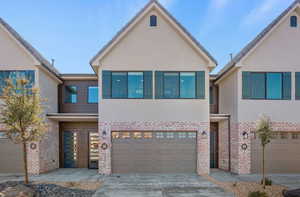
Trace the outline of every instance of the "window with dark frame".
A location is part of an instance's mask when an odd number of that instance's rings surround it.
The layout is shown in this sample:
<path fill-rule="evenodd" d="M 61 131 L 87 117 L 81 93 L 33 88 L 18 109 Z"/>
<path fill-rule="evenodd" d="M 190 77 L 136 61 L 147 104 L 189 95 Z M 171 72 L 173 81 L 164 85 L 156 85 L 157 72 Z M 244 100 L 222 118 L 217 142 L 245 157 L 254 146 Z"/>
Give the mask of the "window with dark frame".
<path fill-rule="evenodd" d="M 290 26 L 293 27 L 297 27 L 298 25 L 298 20 L 297 16 L 291 16 L 290 19 Z"/>
<path fill-rule="evenodd" d="M 247 98 L 243 97 L 245 99 L 252 99 L 273 100 L 281 100 L 285 99 L 284 96 L 284 92 L 288 92 L 287 91 L 289 87 L 290 89 L 290 83 L 288 87 L 285 86 L 289 83 L 284 84 L 284 73 L 280 72 L 250 72 L 248 78 L 248 82 L 245 86 L 244 81 L 243 84 L 243 89 L 244 89 L 247 88 L 249 92 L 249 94 Z M 245 76 L 243 75 L 243 82 L 245 79 Z M 244 90 L 243 90 L 243 94 L 244 94 Z"/>
<path fill-rule="evenodd" d="M 88 103 L 93 104 L 99 103 L 98 102 L 98 86 L 89 86 L 88 89 Z"/>
<path fill-rule="evenodd" d="M 151 15 L 150 18 L 150 27 L 156 27 L 157 25 L 157 16 L 155 15 Z"/>
<path fill-rule="evenodd" d="M 163 93 L 164 98 L 169 99 L 175 99 L 179 98 L 186 99 L 192 99 L 196 98 L 196 73 L 194 72 L 164 72 L 163 77 Z"/>
<path fill-rule="evenodd" d="M 132 99 L 143 99 L 144 97 L 144 73 L 142 72 L 112 72 L 111 85 L 112 83 L 111 94 L 112 98 L 127 99 L 127 98 Z"/>
<path fill-rule="evenodd" d="M 69 103 L 73 104 L 77 103 L 77 87 L 75 86 L 65 86 L 65 103 Z"/>

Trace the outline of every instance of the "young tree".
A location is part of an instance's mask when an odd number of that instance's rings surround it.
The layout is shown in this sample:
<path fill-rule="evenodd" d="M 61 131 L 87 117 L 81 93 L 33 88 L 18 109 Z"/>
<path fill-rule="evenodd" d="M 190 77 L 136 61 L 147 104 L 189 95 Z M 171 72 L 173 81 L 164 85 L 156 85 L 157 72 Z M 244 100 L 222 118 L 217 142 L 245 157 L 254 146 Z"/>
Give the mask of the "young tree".
<path fill-rule="evenodd" d="M 273 136 L 271 126 L 271 122 L 269 117 L 264 115 L 258 120 L 257 124 L 256 133 L 256 134 L 260 140 L 262 148 L 262 180 L 263 188 L 265 189 L 266 184 L 265 171 L 265 151 L 266 145 L 270 143 Z"/>
<path fill-rule="evenodd" d="M 13 143 L 18 144 L 22 144 L 23 148 L 24 171 L 25 173 L 25 182 L 27 185 L 29 181 L 28 178 L 27 151 L 26 147 L 28 142 L 37 141 L 41 140 L 42 137 L 46 131 L 47 127 L 43 114 L 43 110 L 39 93 L 38 89 L 33 88 L 28 86 L 28 81 L 24 79 L 19 79 L 14 83 L 9 80 L 5 83 L 7 84 L 3 91 L 3 102 L 0 106 L 0 122 L 4 124 L 6 128 L 5 132 L 7 136 Z"/>

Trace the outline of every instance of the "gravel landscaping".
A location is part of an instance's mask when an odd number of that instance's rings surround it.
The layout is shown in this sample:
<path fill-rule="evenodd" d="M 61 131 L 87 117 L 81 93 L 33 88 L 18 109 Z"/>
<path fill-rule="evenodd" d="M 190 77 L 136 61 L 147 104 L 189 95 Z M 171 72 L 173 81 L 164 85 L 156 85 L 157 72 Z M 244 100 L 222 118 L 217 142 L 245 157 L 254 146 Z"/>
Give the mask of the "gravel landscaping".
<path fill-rule="evenodd" d="M 24 186 L 27 187 L 30 194 L 25 195 L 25 196 L 48 197 L 55 197 L 59 196 L 66 197 L 92 197 L 92 196 L 96 191 L 96 189 L 100 187 L 101 183 L 97 182 L 94 183 L 90 182 L 65 182 L 45 183 L 33 182 L 27 185 L 24 184 L 24 182 L 18 181 L 7 181 L 9 182 L 1 183 L 0 185 L 0 196 L 6 196 L 2 194 L 1 193 L 7 193 L 8 191 L 13 192 L 17 192 L 11 190 L 17 190 L 21 187 L 23 191 Z"/>

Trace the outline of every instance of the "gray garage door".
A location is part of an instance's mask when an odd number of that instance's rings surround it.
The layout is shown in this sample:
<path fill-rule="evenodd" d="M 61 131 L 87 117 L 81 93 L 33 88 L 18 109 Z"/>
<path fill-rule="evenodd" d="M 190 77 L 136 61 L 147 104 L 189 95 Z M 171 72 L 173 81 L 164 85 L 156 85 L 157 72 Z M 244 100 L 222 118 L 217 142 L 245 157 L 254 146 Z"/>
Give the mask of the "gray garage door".
<path fill-rule="evenodd" d="M 14 144 L 9 140 L 4 138 L 4 137 L 0 131 L 0 173 L 18 173 L 23 172 L 23 163 L 22 150 L 22 146 Z"/>
<path fill-rule="evenodd" d="M 300 133 L 282 133 L 277 134 L 275 139 L 273 139 L 271 143 L 267 145 L 266 152 L 266 171 L 270 173 L 300 173 L 300 152 L 299 154 L 300 146 Z M 256 173 L 261 172 L 262 153 L 259 140 L 255 139 L 257 140 L 252 140 L 251 149 L 251 172 Z"/>
<path fill-rule="evenodd" d="M 112 169 L 113 173 L 196 173 L 196 132 L 112 132 Z"/>

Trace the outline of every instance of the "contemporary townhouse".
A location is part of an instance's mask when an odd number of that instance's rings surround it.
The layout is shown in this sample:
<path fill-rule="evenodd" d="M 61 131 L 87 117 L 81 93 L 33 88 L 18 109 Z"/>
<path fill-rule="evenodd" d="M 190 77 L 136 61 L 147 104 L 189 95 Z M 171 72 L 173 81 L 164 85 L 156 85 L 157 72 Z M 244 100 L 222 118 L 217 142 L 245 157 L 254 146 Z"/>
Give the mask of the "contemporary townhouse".
<path fill-rule="evenodd" d="M 217 63 L 201 44 L 196 41 L 156 0 L 152 0 L 89 62 L 96 74 L 61 74 L 5 22 L 0 19 L 0 87 L 5 86 L 4 79 L 28 78 L 32 86 L 40 88 L 42 97 L 47 98 L 45 115 L 50 126 L 46 137 L 40 142 L 28 143 L 29 156 L 28 157 L 30 172 L 34 174 L 42 173 L 58 168 L 85 168 L 98 169 L 101 174 L 124 173 L 189 173 L 208 174 L 211 168 L 218 168 L 241 174 L 256 173 L 260 171 L 261 153 L 259 142 L 254 134 L 255 122 L 263 113 L 271 117 L 276 133 L 276 137 L 268 148 L 268 171 L 276 173 L 300 173 L 300 156 L 297 151 L 300 147 L 300 123 L 297 116 L 298 99 L 300 99 L 300 71 L 297 56 L 299 49 L 300 31 L 298 23 L 300 0 L 296 1 L 216 75 L 209 74 Z M 5 127 L 0 124 L 0 172 L 22 172 L 21 148 L 11 143 L 3 134 Z"/>

